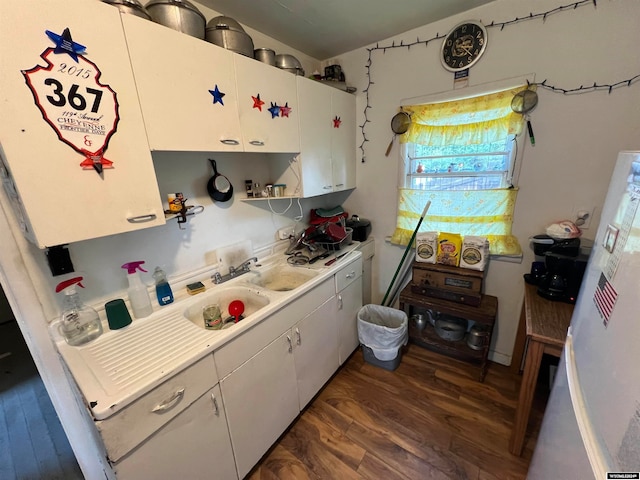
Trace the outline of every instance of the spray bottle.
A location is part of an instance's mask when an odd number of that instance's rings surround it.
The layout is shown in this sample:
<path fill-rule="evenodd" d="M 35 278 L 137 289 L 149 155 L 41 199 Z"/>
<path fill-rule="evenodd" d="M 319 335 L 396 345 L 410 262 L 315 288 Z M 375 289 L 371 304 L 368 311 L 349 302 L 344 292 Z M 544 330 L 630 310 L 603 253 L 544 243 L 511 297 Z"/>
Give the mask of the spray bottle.
<path fill-rule="evenodd" d="M 156 283 L 155 289 L 159 305 L 162 306 L 172 303 L 174 299 L 172 291 L 167 279 L 165 272 L 158 266 L 154 269 L 153 278 L 155 279 Z"/>
<path fill-rule="evenodd" d="M 135 261 L 123 264 L 122 268 L 128 270 L 128 277 L 129 287 L 127 291 L 128 296 L 135 318 L 141 318 L 146 317 L 151 314 L 153 310 L 148 293 L 147 288 L 142 281 L 138 270 L 146 273 L 147 271 L 140 266 L 146 262 L 142 261 Z"/>
<path fill-rule="evenodd" d="M 83 277 L 79 276 L 64 281 L 58 284 L 55 289 L 56 293 L 64 292 L 65 297 L 59 330 L 69 345 L 75 346 L 79 346 L 89 342 L 100 336 L 103 331 L 101 322 L 98 313 L 91 307 L 82 303 L 76 290 L 76 286 L 83 288 L 85 287 L 81 284 Z"/>

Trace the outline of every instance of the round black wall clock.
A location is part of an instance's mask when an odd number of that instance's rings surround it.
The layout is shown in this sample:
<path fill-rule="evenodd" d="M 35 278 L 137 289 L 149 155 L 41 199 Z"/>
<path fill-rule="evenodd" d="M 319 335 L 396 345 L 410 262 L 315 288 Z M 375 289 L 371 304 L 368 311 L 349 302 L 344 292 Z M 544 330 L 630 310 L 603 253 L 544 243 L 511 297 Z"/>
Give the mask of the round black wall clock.
<path fill-rule="evenodd" d="M 466 21 L 454 27 L 446 37 L 442 45 L 441 60 L 443 65 L 447 70 L 455 72 L 467 69 L 476 63 L 480 58 L 484 52 L 487 44 L 487 33 L 485 27 L 477 21 Z"/>

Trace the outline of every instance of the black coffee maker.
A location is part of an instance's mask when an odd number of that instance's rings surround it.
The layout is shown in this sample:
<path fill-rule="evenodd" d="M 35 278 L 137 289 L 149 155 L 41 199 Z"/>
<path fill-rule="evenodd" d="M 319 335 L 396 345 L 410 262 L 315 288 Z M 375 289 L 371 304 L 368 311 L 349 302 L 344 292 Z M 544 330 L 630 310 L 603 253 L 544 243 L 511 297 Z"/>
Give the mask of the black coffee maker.
<path fill-rule="evenodd" d="M 541 296 L 550 300 L 567 302 L 568 303 L 575 303 L 578 295 L 589 256 L 581 253 L 576 256 L 568 256 L 553 252 L 544 253 L 546 273 L 539 283 L 537 292 Z"/>
<path fill-rule="evenodd" d="M 548 235 L 536 235 L 530 239 L 535 255 L 543 261 L 533 262 L 531 274 L 525 274 L 525 281 L 538 286 L 537 292 L 541 296 L 550 300 L 574 303 L 577 298 L 588 259 L 588 255 L 581 253 L 581 243 L 580 238 L 560 239 L 553 238 Z M 540 268 L 543 262 L 544 267 Z"/>

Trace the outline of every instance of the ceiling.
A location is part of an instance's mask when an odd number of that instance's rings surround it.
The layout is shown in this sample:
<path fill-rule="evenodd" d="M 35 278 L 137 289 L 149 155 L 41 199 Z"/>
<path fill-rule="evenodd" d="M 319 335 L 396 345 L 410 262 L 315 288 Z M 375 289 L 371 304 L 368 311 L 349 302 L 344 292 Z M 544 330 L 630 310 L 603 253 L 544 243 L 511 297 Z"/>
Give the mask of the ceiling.
<path fill-rule="evenodd" d="M 198 0 L 199 3 L 279 41 L 319 60 L 324 60 L 394 36 L 415 28 L 474 8 L 495 0 L 288 0 Z"/>

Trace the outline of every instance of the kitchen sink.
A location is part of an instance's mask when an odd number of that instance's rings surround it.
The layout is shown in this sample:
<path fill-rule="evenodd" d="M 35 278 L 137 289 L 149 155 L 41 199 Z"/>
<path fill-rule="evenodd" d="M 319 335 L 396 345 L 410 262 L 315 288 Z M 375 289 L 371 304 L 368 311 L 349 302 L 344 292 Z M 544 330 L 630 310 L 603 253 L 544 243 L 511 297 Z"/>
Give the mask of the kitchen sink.
<path fill-rule="evenodd" d="M 246 279 L 251 283 L 272 291 L 290 291 L 295 289 L 308 281 L 318 275 L 318 272 L 304 267 L 296 267 L 288 265 L 278 265 L 266 270 L 251 270 L 251 277 Z"/>
<path fill-rule="evenodd" d="M 196 295 L 199 300 L 195 303 L 189 306 L 184 312 L 184 316 L 196 325 L 204 329 L 203 307 L 212 304 L 218 304 L 221 311 L 223 320 L 227 320 L 231 315 L 229 312 L 229 304 L 235 300 L 240 300 L 244 305 L 244 311 L 241 316 L 245 318 L 258 311 L 270 303 L 270 299 L 263 293 L 254 288 L 247 286 L 232 286 L 228 287 L 216 287 L 208 292 Z M 234 322 L 230 322 L 227 326 L 232 326 Z"/>

